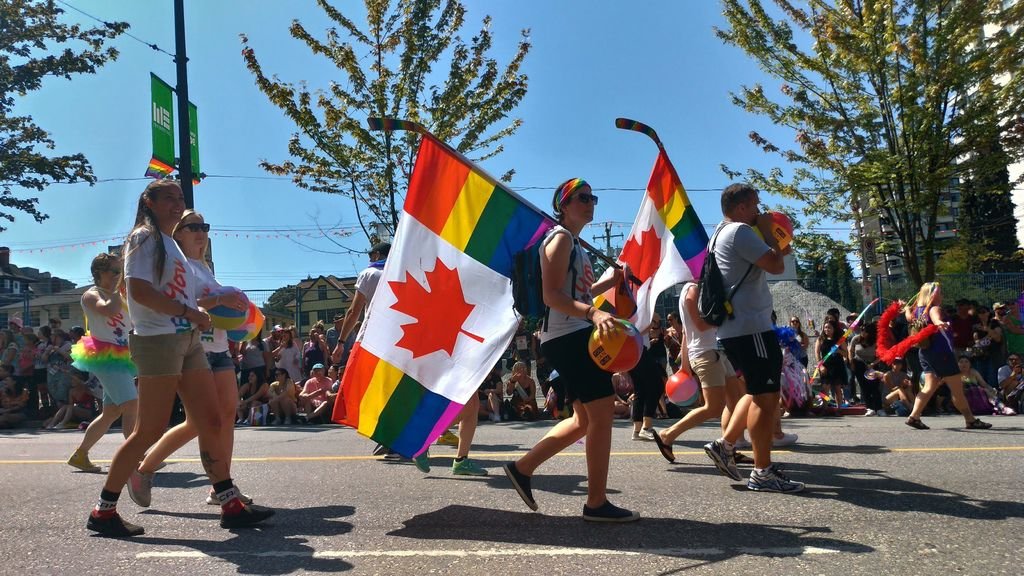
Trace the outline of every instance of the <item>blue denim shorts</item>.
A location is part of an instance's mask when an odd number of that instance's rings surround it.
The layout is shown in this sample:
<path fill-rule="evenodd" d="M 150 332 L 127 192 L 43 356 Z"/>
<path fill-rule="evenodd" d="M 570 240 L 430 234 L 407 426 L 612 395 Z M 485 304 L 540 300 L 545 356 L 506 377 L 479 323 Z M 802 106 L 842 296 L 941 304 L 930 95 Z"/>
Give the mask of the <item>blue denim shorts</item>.
<path fill-rule="evenodd" d="M 212 373 L 226 371 L 234 371 L 235 367 L 234 363 L 228 352 L 207 352 L 206 355 Z"/>

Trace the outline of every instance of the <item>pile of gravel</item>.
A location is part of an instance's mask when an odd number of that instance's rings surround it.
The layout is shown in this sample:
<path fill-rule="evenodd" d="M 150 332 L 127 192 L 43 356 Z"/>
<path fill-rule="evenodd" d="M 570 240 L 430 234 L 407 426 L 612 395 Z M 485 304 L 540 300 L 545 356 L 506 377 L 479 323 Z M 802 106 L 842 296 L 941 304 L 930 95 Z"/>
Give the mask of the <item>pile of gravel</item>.
<path fill-rule="evenodd" d="M 778 322 L 780 326 L 787 326 L 789 318 L 795 316 L 801 318 L 804 329 L 810 336 L 814 333 L 809 329 L 809 320 L 813 319 L 815 328 L 819 331 L 827 309 L 838 308 L 840 312 L 840 320 L 844 319 L 851 312 L 830 298 L 822 294 L 807 290 L 794 281 L 780 281 L 769 284 L 774 301 L 774 308 L 778 316 Z"/>

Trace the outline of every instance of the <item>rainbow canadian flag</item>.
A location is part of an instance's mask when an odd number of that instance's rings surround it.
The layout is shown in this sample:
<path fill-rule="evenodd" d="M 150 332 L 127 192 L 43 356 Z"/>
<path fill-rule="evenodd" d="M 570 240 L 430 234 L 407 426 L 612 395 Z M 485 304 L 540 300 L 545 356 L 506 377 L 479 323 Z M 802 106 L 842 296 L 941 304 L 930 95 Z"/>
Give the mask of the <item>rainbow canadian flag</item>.
<path fill-rule="evenodd" d="M 659 153 L 638 214 L 617 261 L 621 264 L 628 264 L 640 285 L 635 287 L 636 312 L 630 319 L 642 333 L 651 323 L 657 298 L 665 290 L 677 284 L 699 278 L 706 254 L 709 237 L 694 209 L 678 176 L 666 153 L 659 143 Z M 595 297 L 595 307 L 610 312 L 614 310 L 615 288 Z"/>
<path fill-rule="evenodd" d="M 535 243 L 554 223 L 443 144 L 424 134 L 392 248 L 367 314 L 362 340 L 353 349 L 342 380 L 343 401 L 335 405 L 333 419 L 409 458 L 423 452 L 450 424 L 500 358 L 518 327 L 510 280 L 514 254 Z"/>

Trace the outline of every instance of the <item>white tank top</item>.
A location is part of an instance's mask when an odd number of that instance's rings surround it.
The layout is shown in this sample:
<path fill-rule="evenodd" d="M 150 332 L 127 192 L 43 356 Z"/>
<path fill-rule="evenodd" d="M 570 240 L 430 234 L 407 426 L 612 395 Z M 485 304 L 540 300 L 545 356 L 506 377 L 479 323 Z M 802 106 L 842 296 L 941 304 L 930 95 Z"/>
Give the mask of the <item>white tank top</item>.
<path fill-rule="evenodd" d="M 697 283 L 687 281 L 684 285 L 679 297 L 679 315 L 685 330 L 688 354 L 690 358 L 709 351 L 717 350 L 717 328 L 713 327 L 704 331 L 699 330 L 694 322 L 694 320 L 687 311 L 685 305 L 685 298 L 688 290 L 692 287 L 696 287 Z"/>
<path fill-rule="evenodd" d="M 82 306 L 87 322 L 87 329 L 90 336 L 95 339 L 103 342 L 115 344 L 119 346 L 127 346 L 130 322 L 127 316 L 127 307 L 123 304 L 121 312 L 112 317 L 107 317 L 84 305 L 84 293 L 82 299 Z M 95 291 L 102 297 L 107 296 L 98 287 L 90 288 Z"/>
<path fill-rule="evenodd" d="M 567 271 L 566 280 L 560 291 L 570 298 L 587 305 L 592 305 L 593 299 L 591 288 L 595 279 L 592 264 L 589 256 L 579 243 L 577 238 L 573 237 L 575 256 L 572 260 L 575 273 L 571 270 Z M 547 327 L 541 333 L 541 343 L 593 326 L 590 322 L 584 319 L 566 315 L 550 309 L 548 316 Z M 543 247 L 558 233 L 564 233 L 571 236 L 571 232 L 560 226 L 555 225 L 547 234 L 543 241 Z M 574 277 L 576 282 L 575 291 L 572 284 Z"/>

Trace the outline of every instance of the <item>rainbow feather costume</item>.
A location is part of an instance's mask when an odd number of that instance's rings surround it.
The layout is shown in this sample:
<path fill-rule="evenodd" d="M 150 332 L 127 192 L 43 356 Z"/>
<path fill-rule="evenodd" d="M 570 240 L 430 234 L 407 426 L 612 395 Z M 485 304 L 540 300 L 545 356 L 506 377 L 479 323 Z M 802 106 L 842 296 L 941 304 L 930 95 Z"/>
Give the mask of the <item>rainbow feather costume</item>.
<path fill-rule="evenodd" d="M 120 370 L 126 371 L 133 376 L 137 374 L 137 369 L 131 359 L 128 347 L 98 340 L 89 335 L 85 335 L 71 349 L 72 365 L 77 369 L 86 372 Z"/>

